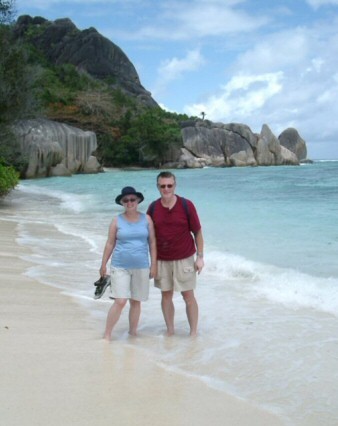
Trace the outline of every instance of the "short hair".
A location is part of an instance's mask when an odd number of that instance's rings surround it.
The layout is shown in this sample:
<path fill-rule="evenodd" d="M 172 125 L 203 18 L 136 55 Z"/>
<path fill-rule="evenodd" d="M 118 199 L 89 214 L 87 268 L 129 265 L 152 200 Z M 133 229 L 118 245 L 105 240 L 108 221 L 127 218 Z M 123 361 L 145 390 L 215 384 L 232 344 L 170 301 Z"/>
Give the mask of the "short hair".
<path fill-rule="evenodd" d="M 167 171 L 163 171 L 159 173 L 157 177 L 157 181 L 158 183 L 159 179 L 164 178 L 173 178 L 173 179 L 176 184 L 176 179 L 175 175 L 171 172 Z"/>

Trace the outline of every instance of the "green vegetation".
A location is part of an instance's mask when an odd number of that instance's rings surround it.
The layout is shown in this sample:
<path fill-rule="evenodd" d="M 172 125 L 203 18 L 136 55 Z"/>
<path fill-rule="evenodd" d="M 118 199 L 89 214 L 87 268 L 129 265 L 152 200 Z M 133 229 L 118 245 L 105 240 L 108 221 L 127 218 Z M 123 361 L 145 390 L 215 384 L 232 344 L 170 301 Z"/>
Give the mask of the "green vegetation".
<path fill-rule="evenodd" d="M 27 160 L 22 156 L 19 144 L 11 130 L 16 121 L 20 119 L 43 117 L 73 125 L 82 129 L 95 131 L 98 139 L 97 158 L 106 166 L 158 166 L 181 146 L 180 121 L 188 119 L 187 116 L 165 112 L 159 107 L 149 107 L 121 87 L 114 75 L 101 80 L 79 70 L 73 64 L 52 64 L 37 46 L 36 38 L 41 36 L 48 27 L 49 23 L 41 17 L 36 25 L 28 23 L 20 37 L 15 36 L 15 0 L 0 0 L 0 142 L 1 174 L 1 196 L 17 183 L 17 171 L 21 176 L 27 165 Z"/>
<path fill-rule="evenodd" d="M 115 134 L 98 136 L 99 143 L 98 153 L 101 160 L 105 166 L 128 166 L 132 165 L 151 166 L 158 167 L 168 155 L 169 150 L 179 146 L 181 142 L 179 122 L 188 118 L 187 116 L 170 113 L 166 112 L 159 108 L 154 108 L 144 112 L 143 114 L 133 117 L 129 110 L 114 126 L 117 130 Z"/>
<path fill-rule="evenodd" d="M 3 159 L 0 158 L 0 197 L 6 195 L 18 184 L 19 180 L 19 174 L 14 168 L 14 167 L 6 165 Z"/>
<path fill-rule="evenodd" d="M 15 119 L 27 115 L 27 111 L 31 109 L 33 105 L 33 98 L 32 87 L 34 71 L 27 63 L 27 56 L 25 51 L 20 44 L 13 42 L 12 36 L 10 28 L 0 25 L 0 114 L 0 125 L 11 123 Z"/>
<path fill-rule="evenodd" d="M 15 13 L 15 1 L 13 0 L 0 0 L 0 25 L 9 23 L 13 21 Z"/>
<path fill-rule="evenodd" d="M 25 65 L 25 53 L 20 46 L 13 42 L 10 26 L 14 15 L 14 1 L 8 0 L 0 0 L 0 197 L 4 196 L 17 185 L 19 173 L 15 170 L 25 167 L 23 158 L 21 156 L 18 143 L 11 131 L 11 124 L 16 118 L 24 116 L 27 107 L 30 100 L 28 88 L 29 72 Z"/>
<path fill-rule="evenodd" d="M 13 166 L 19 174 L 23 173 L 27 166 L 28 162 L 24 155 L 22 154 L 21 149 L 19 142 L 16 137 L 9 125 L 5 126 L 0 126 L 0 156 L 3 165 Z"/>
<path fill-rule="evenodd" d="M 62 64 L 64 65 L 51 66 L 42 68 L 35 85 L 38 90 L 37 96 L 42 105 L 45 109 L 56 103 L 60 103 L 69 106 L 75 103 L 78 93 L 82 91 L 90 91 L 100 87 L 99 83 L 85 73 L 79 73 L 72 64 Z"/>

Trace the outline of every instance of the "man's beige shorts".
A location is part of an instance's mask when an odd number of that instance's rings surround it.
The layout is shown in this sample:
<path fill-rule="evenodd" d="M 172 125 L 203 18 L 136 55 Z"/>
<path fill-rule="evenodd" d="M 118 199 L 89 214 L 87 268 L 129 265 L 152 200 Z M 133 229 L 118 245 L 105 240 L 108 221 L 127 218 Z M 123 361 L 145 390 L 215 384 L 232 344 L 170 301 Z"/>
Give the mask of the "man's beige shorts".
<path fill-rule="evenodd" d="M 185 259 L 172 261 L 165 261 L 159 260 L 157 263 L 158 269 L 157 273 L 157 277 L 155 280 L 155 286 L 163 291 L 168 291 L 172 290 L 181 292 L 183 291 L 194 290 L 196 287 L 196 273 L 194 265 L 194 256 Z"/>
<path fill-rule="evenodd" d="M 119 268 L 111 267 L 111 286 L 110 284 L 111 293 L 110 297 L 113 298 L 130 299 L 138 301 L 146 301 L 149 296 L 149 269 L 123 269 Z"/>

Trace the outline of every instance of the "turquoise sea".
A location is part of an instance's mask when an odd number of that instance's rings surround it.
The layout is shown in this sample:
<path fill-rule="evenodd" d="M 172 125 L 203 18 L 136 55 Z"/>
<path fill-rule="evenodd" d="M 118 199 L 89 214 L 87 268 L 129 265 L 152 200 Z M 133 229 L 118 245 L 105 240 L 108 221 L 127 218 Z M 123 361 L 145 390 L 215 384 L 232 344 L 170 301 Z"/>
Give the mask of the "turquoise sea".
<path fill-rule="evenodd" d="M 132 341 L 127 337 L 127 311 L 115 330 L 113 344 L 130 345 L 145 353 L 163 368 L 194 377 L 221 391 L 230 393 L 276 413 L 290 426 L 316 425 L 333 426 L 338 424 L 338 250 L 338 161 L 317 161 L 311 164 L 294 167 L 212 168 L 174 171 L 177 177 L 177 193 L 192 200 L 199 211 L 205 239 L 205 268 L 198 280 L 197 296 L 200 308 L 199 338 L 188 339 L 188 328 L 183 303 L 179 295 L 175 296 L 177 336 L 165 339 L 159 291 L 151 287 L 149 302 L 143 303 L 139 338 Z M 146 211 L 148 204 L 159 195 L 155 186 L 157 170 L 125 171 L 113 169 L 97 175 L 79 175 L 68 178 L 55 178 L 24 181 L 5 201 L 15 208 L 20 232 L 19 243 L 32 249 L 27 258 L 32 264 L 27 274 L 46 284 L 54 286 L 75 299 L 87 309 L 90 319 L 101 336 L 110 302 L 108 296 L 95 302 L 92 297 L 110 220 L 122 209 L 113 202 L 123 186 L 133 186 L 144 194 L 145 200 L 140 206 L 140 211 Z"/>

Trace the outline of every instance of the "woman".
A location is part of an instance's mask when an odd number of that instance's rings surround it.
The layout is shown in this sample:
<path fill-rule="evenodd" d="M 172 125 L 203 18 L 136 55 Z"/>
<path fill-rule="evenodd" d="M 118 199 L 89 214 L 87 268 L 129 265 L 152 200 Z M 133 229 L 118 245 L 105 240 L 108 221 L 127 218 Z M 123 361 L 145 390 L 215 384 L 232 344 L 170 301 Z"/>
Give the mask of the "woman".
<path fill-rule="evenodd" d="M 138 204 L 144 200 L 142 193 L 138 192 L 132 187 L 124 187 L 119 195 L 115 198 L 116 203 L 124 207 L 124 212 L 113 219 L 109 229 L 108 238 L 104 250 L 100 272 L 101 277 L 106 276 L 106 264 L 111 256 L 111 297 L 115 299 L 113 304 L 108 313 L 104 338 L 110 340 L 112 331 L 120 317 L 122 311 L 129 299 L 130 306 L 129 315 L 129 334 L 135 337 L 141 310 L 141 302 L 147 300 L 149 295 L 149 278 L 156 277 L 156 266 L 157 260 L 155 235 L 152 219 L 147 215 L 138 211 Z M 150 254 L 150 266 L 149 263 L 149 252 Z"/>

